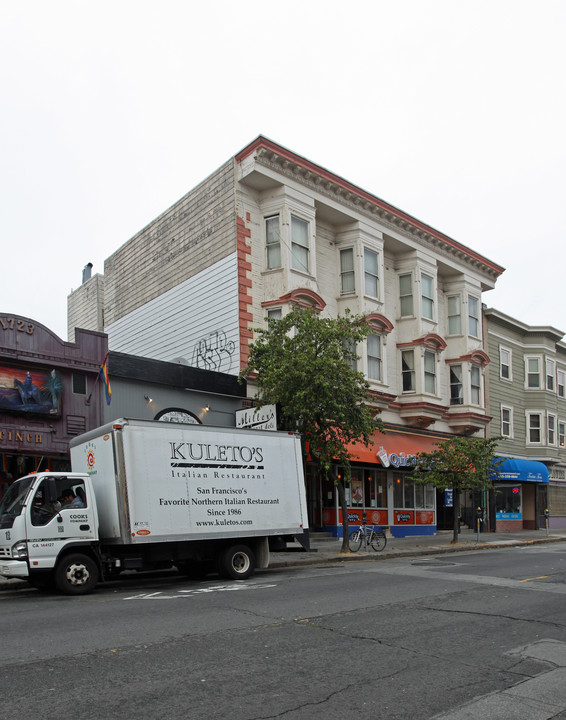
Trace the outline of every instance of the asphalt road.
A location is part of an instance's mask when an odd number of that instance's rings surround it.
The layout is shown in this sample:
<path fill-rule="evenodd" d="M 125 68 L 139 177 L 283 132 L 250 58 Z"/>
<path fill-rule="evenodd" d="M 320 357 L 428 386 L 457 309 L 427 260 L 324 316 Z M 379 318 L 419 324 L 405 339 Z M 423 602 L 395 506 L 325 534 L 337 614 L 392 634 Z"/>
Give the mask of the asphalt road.
<path fill-rule="evenodd" d="M 412 720 L 477 718 L 527 720 L 566 719 L 566 543 L 376 562 L 363 562 L 260 572 L 246 582 L 225 583 L 213 578 L 195 584 L 177 576 L 131 579 L 100 588 L 94 595 L 74 599 L 27 589 L 0 593 L 0 696 L 3 717 L 25 720 L 184 718 L 285 719 L 379 718 Z"/>

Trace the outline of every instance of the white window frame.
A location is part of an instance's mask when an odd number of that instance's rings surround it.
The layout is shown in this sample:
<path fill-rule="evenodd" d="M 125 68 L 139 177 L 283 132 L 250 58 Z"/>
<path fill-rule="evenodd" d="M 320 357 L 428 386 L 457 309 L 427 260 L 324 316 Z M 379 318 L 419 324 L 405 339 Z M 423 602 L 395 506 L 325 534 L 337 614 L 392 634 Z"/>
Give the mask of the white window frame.
<path fill-rule="evenodd" d="M 295 271 L 307 274 L 311 274 L 311 257 L 310 253 L 311 227 L 310 221 L 291 211 L 290 216 L 290 230 L 291 252 L 291 269 Z M 302 240 L 293 231 L 294 227 L 299 227 L 299 223 L 301 227 L 306 225 L 306 244 L 299 241 Z M 306 255 L 306 267 L 305 267 L 298 253 L 302 249 Z M 297 263 L 302 266 L 297 267 Z"/>
<path fill-rule="evenodd" d="M 566 443 L 566 422 L 562 420 L 558 420 L 558 445 L 560 448 L 564 448 Z"/>
<path fill-rule="evenodd" d="M 499 366 L 500 370 L 500 377 L 503 381 L 510 382 L 513 380 L 512 373 L 512 350 L 509 348 L 500 345 L 499 352 L 499 358 L 500 362 Z M 507 368 L 507 376 L 504 372 L 504 368 Z M 505 353 L 509 357 L 505 358 Z"/>
<path fill-rule="evenodd" d="M 384 382 L 383 371 L 383 337 L 380 333 L 374 332 L 370 332 L 367 337 L 366 344 L 367 378 L 376 382 L 382 383 Z M 375 342 L 373 338 L 377 339 L 377 347 L 378 353 L 377 355 L 373 353 L 374 347 L 370 347 L 370 343 Z M 377 367 L 377 373 L 378 377 L 374 377 L 370 372 L 370 367 Z"/>
<path fill-rule="evenodd" d="M 434 321 L 435 317 L 435 295 L 434 278 L 426 273 L 421 272 L 421 316 L 425 319 Z M 430 284 L 430 286 L 425 293 L 425 286 Z M 430 295 L 426 294 L 430 291 Z M 424 311 L 426 307 L 427 312 Z"/>
<path fill-rule="evenodd" d="M 346 295 L 355 294 L 355 288 L 356 284 L 355 279 L 355 257 L 354 248 L 345 248 L 340 250 L 340 295 Z M 350 262 L 346 263 L 344 261 L 347 257 Z"/>
<path fill-rule="evenodd" d="M 458 294 L 447 296 L 447 334 L 450 336 L 462 335 L 461 299 L 461 296 Z M 456 309 L 450 306 L 456 303 Z"/>
<path fill-rule="evenodd" d="M 557 393 L 558 397 L 565 398 L 565 392 L 566 375 L 565 371 L 557 368 L 556 372 L 557 384 Z"/>
<path fill-rule="evenodd" d="M 473 295 L 468 294 L 468 334 L 472 337 L 477 338 L 481 338 L 481 303 L 479 298 Z M 472 314 L 472 309 L 473 305 L 476 305 L 475 311 L 478 315 Z"/>
<path fill-rule="evenodd" d="M 557 440 L 557 416 L 552 413 L 547 413 L 547 421 L 546 425 L 547 433 L 547 445 L 552 446 L 556 446 Z"/>
<path fill-rule="evenodd" d="M 530 390 L 540 390 L 542 386 L 541 382 L 542 380 L 542 356 L 538 355 L 529 355 L 525 357 L 525 389 Z M 530 377 L 536 375 L 537 379 L 537 385 L 530 385 Z M 532 371 L 530 368 L 531 361 L 536 362 L 537 366 L 536 372 Z"/>
<path fill-rule="evenodd" d="M 413 277 L 412 273 L 403 273 L 398 276 L 399 280 L 400 315 L 400 317 L 414 317 L 414 300 Z M 403 280 L 408 277 L 410 288 L 410 293 L 403 294 Z M 409 304 L 410 299 L 410 308 L 404 306 Z"/>
<path fill-rule="evenodd" d="M 542 446 L 544 443 L 544 411 L 536 410 L 526 411 L 526 445 L 531 445 Z M 538 428 L 533 426 L 530 419 L 538 416 Z M 532 431 L 538 431 L 539 435 L 539 440 L 533 440 L 531 434 Z"/>
<path fill-rule="evenodd" d="M 266 270 L 280 269 L 282 267 L 281 240 L 280 217 L 278 213 L 270 215 L 264 217 L 264 227 L 265 231 L 264 235 L 265 239 L 266 255 Z M 275 225 L 275 220 L 277 223 L 277 240 L 270 240 L 270 226 L 271 224 Z M 273 254 L 277 258 L 278 255 L 278 264 L 272 264 L 271 255 Z"/>
<path fill-rule="evenodd" d="M 283 314 L 282 313 L 282 308 L 268 308 L 267 311 L 266 317 L 268 322 L 273 319 L 278 320 L 282 319 Z"/>
<path fill-rule="evenodd" d="M 501 405 L 500 412 L 500 425 L 501 435 L 506 438 L 511 439 L 514 437 L 513 424 L 513 408 L 509 406 Z M 505 425 L 508 425 L 508 432 L 504 432 Z M 505 419 L 505 414 L 509 415 L 507 419 Z"/>
<path fill-rule="evenodd" d="M 547 391 L 555 393 L 556 389 L 556 381 L 555 377 L 556 371 L 556 365 L 554 359 L 547 357 L 545 359 L 545 387 Z"/>
<path fill-rule="evenodd" d="M 478 406 L 482 406 L 483 402 L 482 381 L 482 371 L 480 366 L 473 363 L 470 367 L 470 404 Z M 476 385 L 474 382 L 474 375 L 476 370 L 477 371 L 478 381 Z M 477 400 L 476 402 L 475 393 L 477 390 Z"/>
<path fill-rule="evenodd" d="M 435 352 L 428 349 L 424 351 L 423 358 L 423 388 L 425 394 L 437 395 L 437 374 L 436 370 L 437 356 Z M 432 383 L 432 389 L 427 388 L 427 380 L 428 384 Z M 432 361 L 432 367 L 430 364 Z"/>
<path fill-rule="evenodd" d="M 377 299 L 379 298 L 380 287 L 379 286 L 379 253 L 371 248 L 365 247 L 363 249 L 364 275 L 364 295 Z M 375 256 L 375 273 L 373 268 L 368 268 L 368 259 L 371 256 Z M 369 289 L 371 290 L 375 289 L 375 292 L 368 292 L 368 283 L 373 287 Z"/>

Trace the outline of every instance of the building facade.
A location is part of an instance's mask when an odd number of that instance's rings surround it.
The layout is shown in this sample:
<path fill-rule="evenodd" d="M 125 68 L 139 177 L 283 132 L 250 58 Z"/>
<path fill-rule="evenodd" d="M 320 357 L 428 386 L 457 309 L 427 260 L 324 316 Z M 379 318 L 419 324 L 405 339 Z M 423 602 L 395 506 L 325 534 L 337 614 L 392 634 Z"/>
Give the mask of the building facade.
<path fill-rule="evenodd" d="M 0 495 L 11 480 L 39 469 L 43 470 L 64 471 L 69 469 L 69 440 L 85 431 L 101 424 L 103 413 L 103 388 L 97 380 L 98 372 L 107 352 L 107 338 L 106 334 L 77 329 L 72 343 L 63 341 L 46 327 L 29 318 L 12 315 L 0 315 Z"/>
<path fill-rule="evenodd" d="M 497 449 L 504 460 L 499 469 L 500 473 L 496 490 L 490 501 L 490 524 L 499 530 L 545 528 L 545 509 L 550 510 L 549 525 L 554 528 L 566 528 L 566 345 L 562 340 L 564 333 L 550 326 L 529 326 L 494 309 L 485 309 L 486 328 L 488 352 L 490 356 L 488 392 L 489 411 L 493 419 L 490 425 L 490 435 L 503 437 Z"/>
<path fill-rule="evenodd" d="M 259 137 L 106 259 L 103 279 L 96 275 L 69 297 L 69 334 L 74 332 L 73 318 L 99 317 L 88 305 L 103 296 L 103 318 L 111 350 L 236 375 L 245 367 L 254 328 L 265 326 L 268 317 L 281 317 L 295 305 L 314 307 L 323 315 L 336 316 L 349 309 L 366 317 L 372 333 L 359 349 L 360 365 L 371 384 L 372 402 L 388 430 L 362 456 L 352 456 L 358 476 L 350 485 L 351 521 L 359 520 L 364 509 L 370 521 L 389 525 L 393 534 L 435 533 L 439 519 L 433 491 L 414 487 L 410 479 L 411 456 L 452 434 L 484 436 L 489 419 L 485 404 L 485 376 L 489 359 L 483 343 L 482 294 L 492 288 L 504 268 L 362 189 L 265 138 Z M 341 520 L 334 492 L 320 479 L 309 477 L 309 499 L 312 516 L 318 526 L 339 529 Z"/>

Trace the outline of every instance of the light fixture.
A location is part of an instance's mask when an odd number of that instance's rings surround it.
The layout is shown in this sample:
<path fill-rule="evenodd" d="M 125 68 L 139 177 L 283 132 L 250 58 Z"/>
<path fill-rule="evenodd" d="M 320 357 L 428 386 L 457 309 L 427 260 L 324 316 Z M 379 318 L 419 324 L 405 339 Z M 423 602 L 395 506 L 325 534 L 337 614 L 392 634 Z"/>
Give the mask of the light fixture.
<path fill-rule="evenodd" d="M 204 412 L 208 412 L 210 410 L 210 406 L 209 405 L 205 405 L 207 406 L 204 406 L 203 410 Z"/>
<path fill-rule="evenodd" d="M 148 395 L 147 394 L 145 395 L 144 396 L 145 401 L 146 399 L 147 405 L 149 405 L 153 402 L 152 398 Z"/>

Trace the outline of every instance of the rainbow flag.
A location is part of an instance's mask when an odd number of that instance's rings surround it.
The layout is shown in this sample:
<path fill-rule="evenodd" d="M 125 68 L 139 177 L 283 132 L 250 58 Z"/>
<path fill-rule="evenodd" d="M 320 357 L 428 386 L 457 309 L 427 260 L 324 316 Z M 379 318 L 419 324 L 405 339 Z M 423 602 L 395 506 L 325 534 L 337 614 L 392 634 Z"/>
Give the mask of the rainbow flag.
<path fill-rule="evenodd" d="M 108 353 L 107 353 L 103 362 L 99 370 L 99 378 L 101 379 L 104 386 L 107 406 L 111 404 L 111 390 L 107 367 Z"/>

